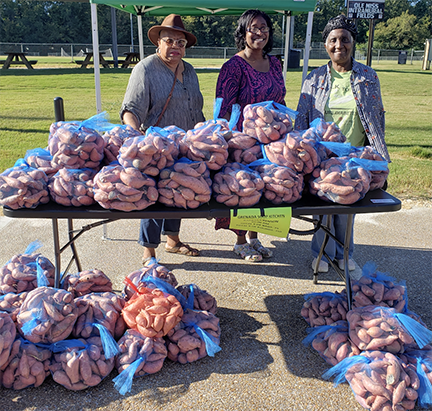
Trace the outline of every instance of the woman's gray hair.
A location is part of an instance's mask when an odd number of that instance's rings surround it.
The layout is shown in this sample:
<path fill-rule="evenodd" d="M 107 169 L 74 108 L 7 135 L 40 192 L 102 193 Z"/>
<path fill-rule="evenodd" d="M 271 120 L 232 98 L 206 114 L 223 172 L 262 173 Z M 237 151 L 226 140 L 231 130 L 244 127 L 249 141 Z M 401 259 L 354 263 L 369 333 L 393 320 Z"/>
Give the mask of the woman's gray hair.
<path fill-rule="evenodd" d="M 344 29 L 350 32 L 355 41 L 357 34 L 357 29 L 354 21 L 349 19 L 344 15 L 340 15 L 329 20 L 322 33 L 323 42 L 325 43 L 328 36 L 332 30 L 339 29 Z"/>

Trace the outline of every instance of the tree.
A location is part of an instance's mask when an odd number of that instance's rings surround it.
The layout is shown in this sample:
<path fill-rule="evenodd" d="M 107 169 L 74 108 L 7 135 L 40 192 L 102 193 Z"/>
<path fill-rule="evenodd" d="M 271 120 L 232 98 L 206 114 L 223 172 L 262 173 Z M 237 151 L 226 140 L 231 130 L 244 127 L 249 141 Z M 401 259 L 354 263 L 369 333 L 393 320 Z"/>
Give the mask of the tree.
<path fill-rule="evenodd" d="M 428 26 L 429 38 L 431 38 L 432 36 L 432 0 L 419 0 L 413 3 L 412 12 L 418 19 L 421 19 L 426 16 L 429 18 L 429 28 Z"/>
<path fill-rule="evenodd" d="M 424 16 L 420 19 L 406 11 L 399 16 L 378 24 L 375 29 L 375 37 L 374 35 L 375 48 L 398 49 L 423 48 L 425 39 L 430 37 L 430 31 L 428 31 L 430 24 L 430 20 L 429 16 Z"/>

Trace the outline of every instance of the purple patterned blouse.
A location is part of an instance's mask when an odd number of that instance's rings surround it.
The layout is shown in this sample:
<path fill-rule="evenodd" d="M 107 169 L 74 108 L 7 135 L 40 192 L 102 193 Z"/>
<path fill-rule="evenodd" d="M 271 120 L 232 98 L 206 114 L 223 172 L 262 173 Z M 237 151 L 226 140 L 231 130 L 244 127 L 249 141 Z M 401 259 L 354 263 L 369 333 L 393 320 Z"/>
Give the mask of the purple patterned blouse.
<path fill-rule="evenodd" d="M 222 65 L 217 82 L 216 91 L 216 97 L 222 97 L 223 99 L 219 117 L 223 117 L 227 112 L 230 113 L 232 105 L 236 103 L 240 104 L 242 112 L 246 105 L 266 101 L 273 101 L 285 105 L 284 99 L 286 91 L 283 79 L 281 65 L 279 61 L 276 57 L 268 55 L 270 68 L 268 72 L 261 72 L 256 70 L 242 58 L 236 55 Z M 242 130 L 243 115 L 242 113 L 236 126 L 238 130 Z"/>

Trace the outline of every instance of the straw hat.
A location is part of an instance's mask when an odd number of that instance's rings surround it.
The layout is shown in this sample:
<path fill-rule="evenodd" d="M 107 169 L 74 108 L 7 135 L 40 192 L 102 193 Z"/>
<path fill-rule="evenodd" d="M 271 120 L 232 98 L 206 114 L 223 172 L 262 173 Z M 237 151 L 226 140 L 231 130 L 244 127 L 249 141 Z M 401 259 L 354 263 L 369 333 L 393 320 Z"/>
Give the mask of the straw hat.
<path fill-rule="evenodd" d="M 188 42 L 186 46 L 187 48 L 191 47 L 195 44 L 197 40 L 195 36 L 187 31 L 185 29 L 180 15 L 175 14 L 171 14 L 166 16 L 161 25 L 156 25 L 152 27 L 148 30 L 148 37 L 153 44 L 157 46 L 157 41 L 159 37 L 159 34 L 162 29 L 170 29 L 178 31 L 184 33 L 186 38 Z"/>

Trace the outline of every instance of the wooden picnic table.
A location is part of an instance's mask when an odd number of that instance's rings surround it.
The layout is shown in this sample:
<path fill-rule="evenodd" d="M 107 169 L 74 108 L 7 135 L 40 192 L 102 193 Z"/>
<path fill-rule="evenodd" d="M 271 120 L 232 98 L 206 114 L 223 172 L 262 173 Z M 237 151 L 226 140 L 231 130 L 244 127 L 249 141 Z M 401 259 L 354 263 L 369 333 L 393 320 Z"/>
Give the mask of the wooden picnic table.
<path fill-rule="evenodd" d="M 85 55 L 86 55 L 84 60 L 76 60 L 75 63 L 80 65 L 80 68 L 85 68 L 89 65 L 90 65 L 94 64 L 93 57 L 93 52 L 86 52 Z M 102 54 L 103 53 L 99 53 L 99 57 L 100 65 L 101 65 L 105 68 L 110 68 L 110 63 L 113 64 L 113 62 L 109 60 L 105 60 L 105 59 Z"/>
<path fill-rule="evenodd" d="M 6 60 L 0 60 L 0 64 L 3 63 L 2 69 L 9 69 L 11 65 L 24 65 L 29 69 L 34 69 L 33 65 L 37 64 L 37 60 L 28 60 L 26 57 L 26 53 L 20 52 L 9 52 L 8 51 Z"/>
<path fill-rule="evenodd" d="M 140 60 L 140 53 L 136 52 L 125 52 L 127 53 L 123 53 L 126 57 L 123 61 L 119 61 L 120 64 L 120 62 L 122 63 L 121 68 L 127 68 L 130 66 L 129 65 L 138 63 Z"/>

